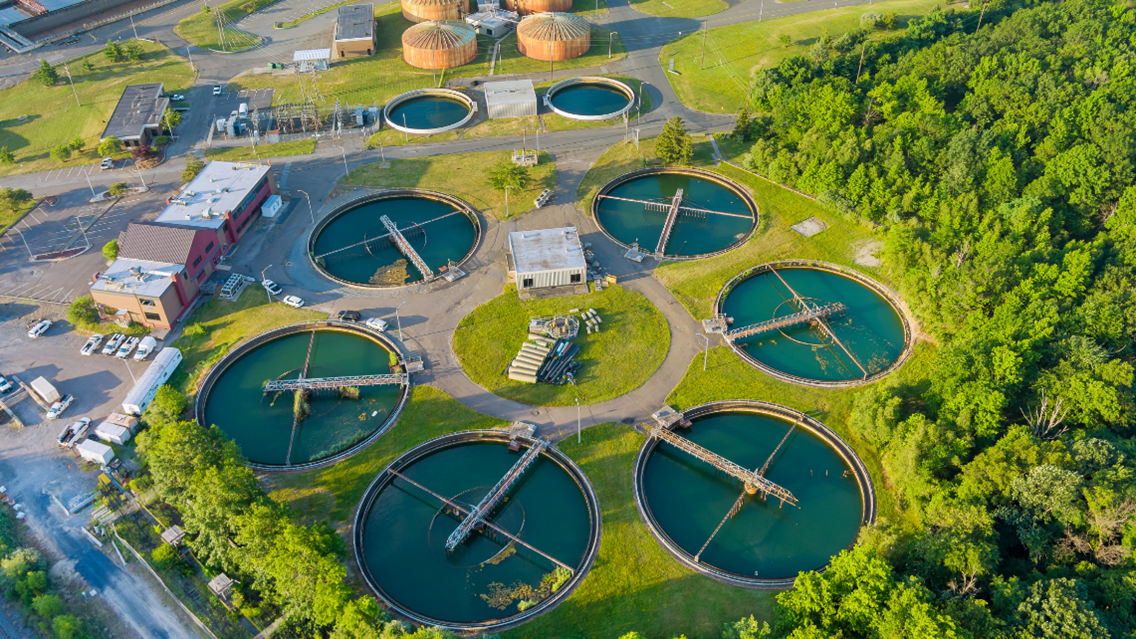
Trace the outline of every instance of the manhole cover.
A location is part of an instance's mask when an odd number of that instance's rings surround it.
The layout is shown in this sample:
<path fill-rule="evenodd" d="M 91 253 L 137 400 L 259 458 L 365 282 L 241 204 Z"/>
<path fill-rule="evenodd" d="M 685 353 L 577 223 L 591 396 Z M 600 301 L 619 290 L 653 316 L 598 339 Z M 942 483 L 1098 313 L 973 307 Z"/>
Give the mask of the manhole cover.
<path fill-rule="evenodd" d="M 385 161 L 379 163 L 379 168 L 382 169 L 389 169 L 391 165 L 391 163 L 387 161 Z"/>

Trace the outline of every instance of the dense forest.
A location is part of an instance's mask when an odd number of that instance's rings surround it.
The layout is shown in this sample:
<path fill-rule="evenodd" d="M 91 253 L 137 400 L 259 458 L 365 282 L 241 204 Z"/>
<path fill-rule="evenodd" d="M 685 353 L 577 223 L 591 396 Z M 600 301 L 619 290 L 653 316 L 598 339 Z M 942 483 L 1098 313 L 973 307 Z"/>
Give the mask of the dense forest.
<path fill-rule="evenodd" d="M 919 527 L 884 521 L 864 535 L 865 544 L 840 556 L 825 575 L 803 575 L 796 590 L 779 596 L 777 631 L 795 637 L 1012 637 L 1095 638 L 1132 636 L 1136 630 L 1136 568 L 1136 437 L 1133 408 L 1133 338 L 1136 333 L 1136 185 L 1136 13 L 1131 2 L 1072 0 L 1018 7 L 989 5 L 979 29 L 980 10 L 938 12 L 911 21 L 902 36 L 872 40 L 868 15 L 863 30 L 819 41 L 809 52 L 754 75 L 748 112 L 735 135 L 757 140 L 742 162 L 749 169 L 812 194 L 841 215 L 879 228 L 888 272 L 938 351 L 928 375 L 920 384 L 878 383 L 858 394 L 851 425 L 882 450 L 888 496 L 918 515 Z"/>

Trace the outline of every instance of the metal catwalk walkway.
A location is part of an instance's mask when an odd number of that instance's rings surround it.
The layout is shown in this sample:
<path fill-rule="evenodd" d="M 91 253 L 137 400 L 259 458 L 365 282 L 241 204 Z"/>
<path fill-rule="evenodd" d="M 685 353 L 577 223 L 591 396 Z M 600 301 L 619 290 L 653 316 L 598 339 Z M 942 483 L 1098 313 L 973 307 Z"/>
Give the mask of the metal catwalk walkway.
<path fill-rule="evenodd" d="M 664 250 L 678 215 L 684 194 L 684 190 L 680 188 L 673 197 L 661 235 L 655 251 L 657 257 L 662 257 L 664 254 Z"/>
<path fill-rule="evenodd" d="M 382 385 L 405 385 L 408 381 L 407 374 L 403 373 L 396 374 L 385 374 L 319 378 L 310 378 L 271 380 L 266 383 L 263 392 L 267 393 L 272 392 L 302 390 L 335 389 L 349 387 L 360 387 Z"/>
<path fill-rule="evenodd" d="M 655 212 L 668 213 L 672 204 L 664 202 L 656 202 L 645 200 L 634 199 L 608 195 L 598 195 L 598 199 L 609 199 L 642 204 L 645 210 Z M 680 214 L 687 214 L 704 218 L 708 215 L 717 215 L 752 220 L 754 219 L 752 215 L 745 215 L 733 213 L 729 213 L 689 206 L 680 206 L 679 209 Z"/>
<path fill-rule="evenodd" d="M 869 374 L 867 370 L 851 352 L 844 345 L 822 318 L 816 318 L 816 323 L 846 354 L 861 370 L 865 379 Z M 787 283 L 776 269 L 770 268 L 770 270 L 792 294 L 799 308 L 803 311 L 816 308 L 810 303 L 803 298 Z"/>
<path fill-rule="evenodd" d="M 547 445 L 546 441 L 538 438 L 529 449 L 499 481 L 473 509 L 447 539 L 445 546 L 447 551 L 451 551 L 464 541 L 472 530 L 487 517 L 503 498 L 506 492 L 537 458 Z"/>
<path fill-rule="evenodd" d="M 665 428 L 646 422 L 650 434 L 742 481 L 748 490 L 762 493 L 765 497 L 772 496 L 777 498 L 783 503 L 798 504 L 797 498 L 788 490 L 766 479 L 757 473 L 744 468 L 731 461 L 696 444 Z"/>
<path fill-rule="evenodd" d="M 392 234 L 388 233 L 371 238 L 366 238 L 362 241 L 358 242 L 314 256 L 312 259 L 321 259 L 346 250 L 360 246 L 364 246 L 379 241 L 390 238 Z M 405 232 L 413 230 L 423 227 L 427 224 L 441 220 L 450 217 L 454 215 L 463 214 L 463 211 L 454 211 L 420 223 L 415 223 L 401 230 Z"/>
<path fill-rule="evenodd" d="M 389 235 L 401 252 L 408 257 L 414 265 L 421 273 L 425 280 L 430 280 L 433 276 L 433 272 L 430 268 L 412 247 L 394 223 L 390 220 L 388 216 L 384 215 L 379 219 L 389 231 Z"/>
<path fill-rule="evenodd" d="M 741 327 L 727 331 L 725 335 L 727 339 L 733 340 L 743 339 L 774 330 L 791 327 L 826 319 L 834 315 L 839 316 L 843 315 L 847 309 L 844 304 L 838 302 L 821 306 L 809 306 L 804 310 L 788 315 Z"/>

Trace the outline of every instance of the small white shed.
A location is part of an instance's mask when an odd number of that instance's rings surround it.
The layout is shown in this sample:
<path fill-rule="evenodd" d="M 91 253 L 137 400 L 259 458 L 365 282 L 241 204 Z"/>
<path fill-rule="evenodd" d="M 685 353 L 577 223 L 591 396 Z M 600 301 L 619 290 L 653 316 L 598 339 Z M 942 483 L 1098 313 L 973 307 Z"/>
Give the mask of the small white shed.
<path fill-rule="evenodd" d="M 114 459 L 115 455 L 111 447 L 88 439 L 78 444 L 75 449 L 83 459 L 95 463 L 105 465 Z"/>
<path fill-rule="evenodd" d="M 121 445 L 127 442 L 131 437 L 131 431 L 127 428 L 104 421 L 97 426 L 94 433 L 101 440 Z"/>
<path fill-rule="evenodd" d="M 519 291 L 531 289 L 583 285 L 586 281 L 587 264 L 576 227 L 511 232 L 509 236 L 509 278 L 516 282 Z"/>
<path fill-rule="evenodd" d="M 515 80 L 517 81 L 488 82 L 484 84 L 484 93 L 486 101 L 488 119 L 502 119 L 537 115 L 537 100 L 534 86 L 531 80 Z"/>

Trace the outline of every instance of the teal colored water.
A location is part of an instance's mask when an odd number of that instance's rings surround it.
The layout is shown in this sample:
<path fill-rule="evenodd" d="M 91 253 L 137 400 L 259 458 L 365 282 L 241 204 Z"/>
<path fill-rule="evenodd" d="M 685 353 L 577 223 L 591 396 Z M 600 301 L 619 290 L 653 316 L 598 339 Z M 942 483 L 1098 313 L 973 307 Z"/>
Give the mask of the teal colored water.
<path fill-rule="evenodd" d="M 601 84 L 576 84 L 559 91 L 552 98 L 553 105 L 564 112 L 590 116 L 604 115 L 616 112 L 627 106 L 629 100 L 625 94 L 609 86 Z"/>
<path fill-rule="evenodd" d="M 228 367 L 212 386 L 205 408 L 206 422 L 217 426 L 236 442 L 245 457 L 256 464 L 285 465 L 292 432 L 294 393 L 265 394 L 261 391 L 268 380 L 297 378 L 304 365 L 310 340 L 312 344 L 308 378 L 390 373 L 388 351 L 378 344 L 361 336 L 335 331 L 317 331 L 313 342 L 309 331 L 281 337 L 255 348 Z M 347 399 L 326 391 L 310 398 L 311 413 L 297 424 L 291 458 L 292 464 L 320 459 L 345 449 L 381 427 L 398 401 L 398 386 L 360 387 L 360 399 Z"/>
<path fill-rule="evenodd" d="M 771 579 L 795 576 L 801 571 L 820 568 L 856 538 L 862 516 L 862 501 L 857 483 L 843 459 L 820 438 L 801 428 L 796 428 L 764 475 L 771 481 L 789 490 L 799 501 L 799 508 L 771 499 L 768 503 L 758 495 L 747 495 L 739 512 L 726 522 L 700 557 L 701 562 L 738 575 Z M 743 492 L 740 482 L 688 454 L 661 442 L 649 459 L 644 470 L 643 485 L 647 504 L 666 536 L 692 556 L 697 553 Z M 678 434 L 746 468 L 759 469 L 792 425 L 779 420 L 748 412 L 719 413 L 695 420 L 692 428 L 676 430 Z"/>
<path fill-rule="evenodd" d="M 398 104 L 390 113 L 389 120 L 399 125 L 414 129 L 431 129 L 445 127 L 461 121 L 469 112 L 468 105 L 453 99 L 437 96 L 425 96 L 417 98 L 412 98 Z"/>
<path fill-rule="evenodd" d="M 845 317 L 831 317 L 826 321 L 833 333 L 857 361 L 859 365 L 817 327 L 805 326 L 757 335 L 740 342 L 741 347 L 752 357 L 778 371 L 804 378 L 825 381 L 838 381 L 858 379 L 864 376 L 861 366 L 871 374 L 884 370 L 900 356 L 904 347 L 903 324 L 898 312 L 880 295 L 860 283 L 827 271 L 803 268 L 778 268 L 783 283 L 775 274 L 765 273 L 741 282 L 729 293 L 724 302 L 724 313 L 735 320 L 730 328 L 737 328 L 797 312 L 792 295 L 786 284 L 800 295 L 822 305 L 837 302 L 848 306 Z"/>
<path fill-rule="evenodd" d="M 749 209 L 738 195 L 731 190 L 709 180 L 678 174 L 661 174 L 640 177 L 621 184 L 607 194 L 615 197 L 669 204 L 679 188 L 684 190 L 683 206 L 743 216 L 739 217 L 710 214 L 699 216 L 680 213 L 676 221 L 664 251 L 666 255 L 687 257 L 712 253 L 726 248 L 744 239 L 752 230 L 756 224 Z M 668 212 L 646 210 L 643 204 L 605 198 L 600 201 L 597 215 L 600 223 L 611 235 L 621 242 L 628 245 L 638 241 L 642 250 L 653 253 L 660 238 Z"/>
<path fill-rule="evenodd" d="M 464 214 L 458 213 L 449 205 L 425 198 L 406 197 L 380 200 L 346 212 L 328 224 L 316 238 L 314 251 L 317 256 L 388 234 L 379 217 L 386 214 L 402 231 L 407 240 L 428 266 L 436 272 L 450 260 L 458 262 L 468 253 L 476 238 L 474 226 Z M 422 280 L 423 276 L 389 239 L 380 239 L 328 255 L 316 261 L 333 276 L 353 283 L 397 286 Z M 405 276 L 391 266 L 404 261 Z"/>
<path fill-rule="evenodd" d="M 398 477 L 378 494 L 367 516 L 363 536 L 365 567 L 387 595 L 405 607 L 439 620 L 467 623 L 505 618 L 518 612 L 516 599 L 496 608 L 481 596 L 491 594 L 490 584 L 516 585 L 523 583 L 538 588 L 542 577 L 556 568 L 550 561 L 523 547 L 504 551 L 506 544 L 477 531 L 452 553 L 446 553 L 444 543 L 460 521 L 447 514 L 439 514 L 441 501 Z M 575 568 L 583 558 L 590 530 L 585 498 L 576 482 L 554 462 L 541 456 L 511 489 L 506 501 L 491 521 L 557 560 Z M 430 490 L 469 507 L 477 503 L 516 462 L 525 451 L 511 452 L 505 443 L 457 444 L 417 460 L 399 471 Z"/>

